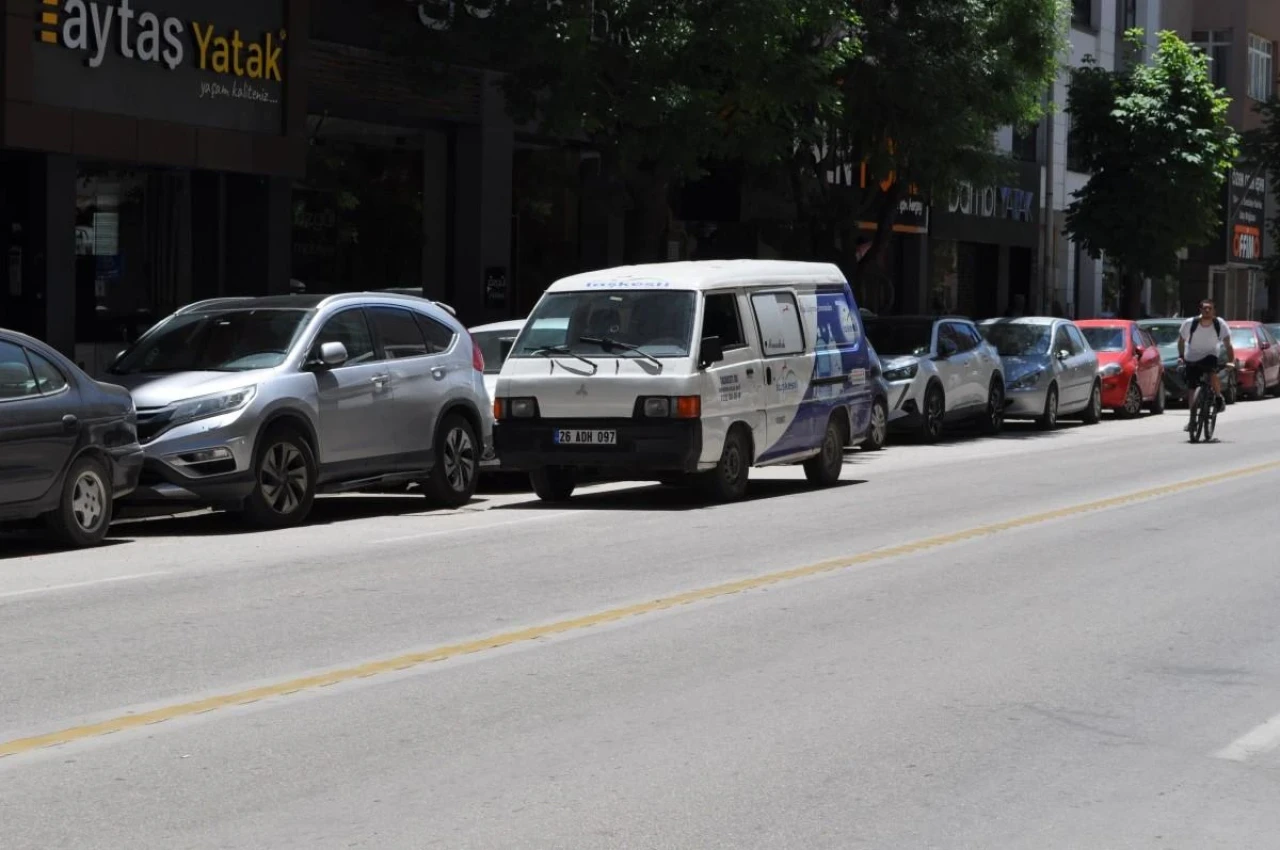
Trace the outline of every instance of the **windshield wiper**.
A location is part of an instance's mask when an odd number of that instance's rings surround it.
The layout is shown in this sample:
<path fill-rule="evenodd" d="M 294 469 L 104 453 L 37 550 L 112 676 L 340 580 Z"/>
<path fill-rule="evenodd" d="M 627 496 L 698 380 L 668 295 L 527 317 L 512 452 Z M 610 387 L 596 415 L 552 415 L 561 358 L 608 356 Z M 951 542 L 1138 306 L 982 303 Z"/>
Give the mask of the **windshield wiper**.
<path fill-rule="evenodd" d="M 595 337 L 585 336 L 580 338 L 578 342 L 597 345 L 603 349 L 606 353 L 615 348 L 633 352 L 655 364 L 660 372 L 664 369 L 664 365 L 661 360 L 643 350 L 638 346 L 604 337 Z"/>
<path fill-rule="evenodd" d="M 599 368 L 598 364 L 581 355 L 574 352 L 564 345 L 555 345 L 553 346 L 546 346 L 535 350 L 531 353 L 536 356 L 542 356 L 546 357 L 557 356 L 566 356 L 573 357 L 588 364 L 592 369 L 593 376 Z"/>

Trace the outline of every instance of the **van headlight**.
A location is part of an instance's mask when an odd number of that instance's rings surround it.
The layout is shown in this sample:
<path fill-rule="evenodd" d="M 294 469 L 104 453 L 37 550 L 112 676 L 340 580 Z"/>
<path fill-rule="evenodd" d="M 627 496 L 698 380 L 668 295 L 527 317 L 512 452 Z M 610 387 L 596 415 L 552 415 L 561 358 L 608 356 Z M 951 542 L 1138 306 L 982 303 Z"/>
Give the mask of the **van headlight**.
<path fill-rule="evenodd" d="M 221 392 L 178 402 L 173 405 L 173 413 L 169 420 L 168 426 L 172 427 L 203 419 L 236 411 L 246 407 L 256 394 L 256 386 L 249 386 L 227 392 Z"/>

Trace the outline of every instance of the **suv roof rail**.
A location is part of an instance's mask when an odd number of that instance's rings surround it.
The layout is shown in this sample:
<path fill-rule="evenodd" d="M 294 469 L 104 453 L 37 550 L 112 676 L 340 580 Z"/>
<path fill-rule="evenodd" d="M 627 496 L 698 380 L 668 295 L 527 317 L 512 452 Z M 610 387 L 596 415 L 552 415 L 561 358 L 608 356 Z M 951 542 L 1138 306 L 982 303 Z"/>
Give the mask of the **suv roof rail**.
<path fill-rule="evenodd" d="M 364 291 L 336 293 L 325 297 L 323 303 L 327 304 L 349 299 L 365 298 L 371 296 L 375 296 L 391 298 L 411 299 L 419 301 L 425 301 L 447 311 L 452 317 L 457 318 L 457 311 L 449 304 L 417 295 L 387 290 L 368 290 Z"/>
<path fill-rule="evenodd" d="M 176 311 L 176 314 L 182 314 L 212 305 L 243 300 L 242 297 L 229 296 L 216 298 L 206 299 L 188 304 L 181 307 Z"/>

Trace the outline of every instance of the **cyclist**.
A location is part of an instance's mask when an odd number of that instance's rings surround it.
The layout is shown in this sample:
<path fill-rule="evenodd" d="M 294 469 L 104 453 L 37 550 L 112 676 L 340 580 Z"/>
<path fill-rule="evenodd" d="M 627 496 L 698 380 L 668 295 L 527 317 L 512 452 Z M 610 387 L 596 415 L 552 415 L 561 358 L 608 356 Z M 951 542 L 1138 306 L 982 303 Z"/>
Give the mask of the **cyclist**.
<path fill-rule="evenodd" d="M 1181 328 L 1178 344 L 1179 364 L 1185 366 L 1186 379 L 1189 390 L 1189 408 L 1194 414 L 1200 380 L 1205 373 L 1209 374 L 1217 410 L 1220 414 L 1225 408 L 1218 372 L 1220 367 L 1219 346 L 1225 348 L 1226 362 L 1234 362 L 1234 352 L 1228 327 L 1225 321 L 1216 316 L 1214 301 L 1206 299 L 1200 302 L 1200 316 L 1186 320 Z M 1184 430 L 1190 430 L 1190 422 Z"/>

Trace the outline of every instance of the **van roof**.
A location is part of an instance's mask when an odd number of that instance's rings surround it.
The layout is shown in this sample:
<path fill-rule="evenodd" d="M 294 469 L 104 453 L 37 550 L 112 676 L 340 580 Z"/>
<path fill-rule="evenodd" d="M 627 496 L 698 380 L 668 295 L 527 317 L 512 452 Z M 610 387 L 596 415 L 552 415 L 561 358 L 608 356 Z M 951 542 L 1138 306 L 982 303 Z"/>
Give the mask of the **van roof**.
<path fill-rule="evenodd" d="M 626 289 L 664 288 L 686 290 L 702 290 L 731 288 L 750 283 L 772 284 L 788 282 L 825 283 L 844 284 L 846 279 L 837 265 L 826 263 L 769 260 L 705 260 L 701 261 L 682 261 L 625 266 L 582 273 L 560 279 L 548 287 L 548 292 L 617 288 Z"/>

